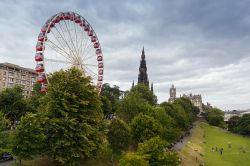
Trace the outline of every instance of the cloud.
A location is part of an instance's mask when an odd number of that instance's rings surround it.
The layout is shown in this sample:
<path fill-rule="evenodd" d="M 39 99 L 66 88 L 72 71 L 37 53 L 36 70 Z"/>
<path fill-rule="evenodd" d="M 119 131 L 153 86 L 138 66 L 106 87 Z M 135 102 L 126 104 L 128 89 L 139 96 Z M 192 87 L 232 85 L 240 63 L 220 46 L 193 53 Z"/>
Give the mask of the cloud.
<path fill-rule="evenodd" d="M 105 66 L 105 81 L 119 86 L 124 90 L 129 89 L 133 80 L 137 81 L 138 70 L 142 46 L 144 45 L 145 49 L 149 79 L 154 82 L 154 88 L 160 102 L 167 100 L 169 95 L 169 88 L 173 82 L 176 86 L 179 94 L 186 93 L 193 93 L 202 94 L 204 102 L 208 101 L 217 106 L 224 109 L 244 109 L 250 107 L 250 91 L 248 74 L 250 71 L 249 65 L 250 21 L 249 8 L 250 4 L 248 0 L 237 1 L 233 0 L 212 0 L 208 1 L 204 0 L 192 0 L 188 1 L 184 0 L 174 1 L 156 0 L 158 1 L 149 0 L 131 1 L 133 0 L 119 1 L 114 0 L 106 1 L 98 0 L 94 1 L 90 0 L 83 1 L 79 0 L 56 0 L 52 1 L 46 0 L 42 1 L 28 0 L 24 1 L 10 0 L 10 1 L 0 1 L 1 12 L 0 25 L 1 40 L 0 41 L 0 61 L 6 61 L 26 67 L 31 67 L 36 66 L 33 59 L 35 52 L 35 47 L 38 34 L 45 21 L 54 14 L 63 11 L 74 11 L 85 17 L 90 23 L 96 32 L 101 43 L 104 54 Z"/>

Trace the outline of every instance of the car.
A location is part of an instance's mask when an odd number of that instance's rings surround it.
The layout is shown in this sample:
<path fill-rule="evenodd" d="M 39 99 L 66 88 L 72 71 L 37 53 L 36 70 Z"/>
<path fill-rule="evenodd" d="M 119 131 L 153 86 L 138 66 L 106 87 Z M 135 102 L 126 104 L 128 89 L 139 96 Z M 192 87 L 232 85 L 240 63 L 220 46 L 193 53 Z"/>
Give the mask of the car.
<path fill-rule="evenodd" d="M 13 156 L 9 153 L 7 152 L 5 152 L 1 154 L 0 157 L 0 162 L 3 161 L 13 160 Z"/>

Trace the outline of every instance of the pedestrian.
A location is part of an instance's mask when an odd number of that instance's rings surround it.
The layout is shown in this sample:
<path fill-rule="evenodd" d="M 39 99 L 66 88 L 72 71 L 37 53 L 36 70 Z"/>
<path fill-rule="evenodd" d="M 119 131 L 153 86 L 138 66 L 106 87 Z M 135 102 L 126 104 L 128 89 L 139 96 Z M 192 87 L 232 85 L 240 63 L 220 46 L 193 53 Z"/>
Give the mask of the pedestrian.
<path fill-rule="evenodd" d="M 214 148 L 212 146 L 212 152 L 214 152 Z"/>
<path fill-rule="evenodd" d="M 220 148 L 220 154 L 222 155 L 223 152 L 223 148 Z"/>

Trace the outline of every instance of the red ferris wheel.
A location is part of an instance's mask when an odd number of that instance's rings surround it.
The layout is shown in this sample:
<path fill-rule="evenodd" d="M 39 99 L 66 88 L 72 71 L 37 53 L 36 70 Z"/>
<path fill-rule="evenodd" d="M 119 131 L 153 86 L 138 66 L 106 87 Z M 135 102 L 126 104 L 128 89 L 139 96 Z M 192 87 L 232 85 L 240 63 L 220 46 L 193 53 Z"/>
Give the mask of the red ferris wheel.
<path fill-rule="evenodd" d="M 49 18 L 43 26 L 37 40 L 35 60 L 37 64 L 35 69 L 39 74 L 37 81 L 42 84 L 40 92 L 46 92 L 48 83 L 47 74 L 62 69 L 67 69 L 73 67 L 73 66 L 79 68 L 82 72 L 84 76 L 90 76 L 93 80 L 97 87 L 98 93 L 100 93 L 102 86 L 103 81 L 104 69 L 103 56 L 101 46 L 97 36 L 94 30 L 85 18 L 76 13 L 72 12 L 62 12 L 52 16 L 50 19 Z"/>

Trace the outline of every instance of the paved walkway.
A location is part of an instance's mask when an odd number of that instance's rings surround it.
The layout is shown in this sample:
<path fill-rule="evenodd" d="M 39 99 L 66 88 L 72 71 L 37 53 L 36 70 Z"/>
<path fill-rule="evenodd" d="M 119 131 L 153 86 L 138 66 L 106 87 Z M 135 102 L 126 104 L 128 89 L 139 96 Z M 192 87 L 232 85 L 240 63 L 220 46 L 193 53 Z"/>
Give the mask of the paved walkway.
<path fill-rule="evenodd" d="M 15 164 L 15 160 L 10 160 L 12 161 L 0 162 L 0 166 L 9 166 L 13 164 L 14 162 Z"/>
<path fill-rule="evenodd" d="M 192 135 L 194 130 L 196 127 L 196 122 L 190 130 L 190 134 L 186 136 L 182 139 L 182 142 L 178 142 L 174 145 L 173 149 L 177 151 L 180 151 L 182 148 L 187 142 Z"/>

